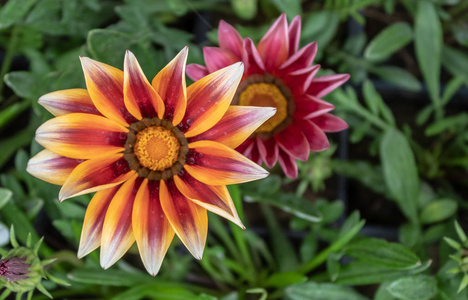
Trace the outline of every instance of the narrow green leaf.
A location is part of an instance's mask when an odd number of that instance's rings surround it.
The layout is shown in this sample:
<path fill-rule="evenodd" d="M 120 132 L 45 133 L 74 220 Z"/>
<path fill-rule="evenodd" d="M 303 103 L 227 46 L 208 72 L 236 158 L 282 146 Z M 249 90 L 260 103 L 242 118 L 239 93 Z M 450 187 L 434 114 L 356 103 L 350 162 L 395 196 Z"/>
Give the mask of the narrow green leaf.
<path fill-rule="evenodd" d="M 431 1 L 420 1 L 419 0 L 415 18 L 415 45 L 416 57 L 429 91 L 430 96 L 435 106 L 437 111 L 440 106 L 440 86 L 439 88 L 441 58 L 443 41 L 441 24 L 434 5 Z"/>
<path fill-rule="evenodd" d="M 96 285 L 111 286 L 123 286 L 127 287 L 132 286 L 153 280 L 152 276 L 141 274 L 142 273 L 128 275 L 130 274 L 124 271 L 112 270 L 104 270 L 96 269 L 94 270 L 78 269 L 67 275 L 70 280 L 77 282 L 88 284 Z"/>
<path fill-rule="evenodd" d="M 457 209 L 457 202 L 453 200 L 449 199 L 439 199 L 441 200 L 434 201 L 430 203 L 421 211 L 420 216 L 420 221 L 424 224 L 435 223 L 446 219 L 450 217 L 456 213 Z"/>
<path fill-rule="evenodd" d="M 426 128 L 425 132 L 426 136 L 434 136 L 439 134 L 445 131 L 449 130 L 453 132 L 457 132 L 460 128 L 464 128 L 468 123 L 468 113 L 459 113 L 459 114 L 441 119 L 433 123 Z"/>
<path fill-rule="evenodd" d="M 265 285 L 269 287 L 274 287 L 279 288 L 295 284 L 304 283 L 307 279 L 307 277 L 302 274 L 297 273 L 293 272 L 283 272 L 281 273 L 275 273 L 270 276 L 266 281 Z"/>
<path fill-rule="evenodd" d="M 396 130 L 386 130 L 380 144 L 380 155 L 386 184 L 393 197 L 397 202 L 405 215 L 413 222 L 417 223 L 417 201 L 419 193 L 419 179 L 416 165 L 414 155 L 406 138 L 403 134 Z"/>
<path fill-rule="evenodd" d="M 452 75 L 456 76 L 460 76 L 465 78 L 465 84 L 468 84 L 468 77 L 467 73 L 468 67 L 468 54 L 464 51 L 463 51 L 444 45 L 442 52 L 442 62 L 444 66 Z"/>
<path fill-rule="evenodd" d="M 459 293 L 468 286 L 468 274 L 465 274 L 461 282 L 460 283 L 457 293 Z"/>
<path fill-rule="evenodd" d="M 0 211 L 2 207 L 11 199 L 13 194 L 12 191 L 9 190 L 5 188 L 0 188 Z"/>
<path fill-rule="evenodd" d="M 431 276 L 425 275 L 415 275 L 417 276 L 405 277 L 397 280 L 389 284 L 387 288 L 391 294 L 399 299 L 406 300 L 412 300 L 416 299 L 421 300 L 425 300 L 434 299 L 437 293 L 437 282 L 435 278 Z"/>
<path fill-rule="evenodd" d="M 279 12 L 285 12 L 289 18 L 292 18 L 298 15 L 302 14 L 301 4 L 301 0 L 270 0 L 270 3 L 271 1 L 273 5 L 275 5 Z"/>
<path fill-rule="evenodd" d="M 332 300 L 364 300 L 368 299 L 357 292 L 351 288 L 341 285 L 330 283 L 318 283 L 310 281 L 310 282 L 290 286 L 285 289 L 285 293 L 286 299 L 293 300 L 315 299 Z"/>
<path fill-rule="evenodd" d="M 345 251 L 347 255 L 369 263 L 393 269 L 405 270 L 406 269 L 413 269 L 421 265 L 420 259 L 414 252 L 402 245 L 397 243 L 391 243 L 381 239 L 371 238 L 365 238 L 357 241 L 347 246 Z"/>
<path fill-rule="evenodd" d="M 464 231 L 458 222 L 459 221 L 455 221 L 454 224 L 457 234 L 462 243 L 465 243 L 468 239 Z"/>
<path fill-rule="evenodd" d="M 412 92 L 419 92 L 421 89 L 421 84 L 417 78 L 410 73 L 404 69 L 394 66 L 380 66 L 370 69 L 370 73 L 371 72 L 377 75 L 384 80 L 389 82 L 397 86 Z"/>
<path fill-rule="evenodd" d="M 391 111 L 385 103 L 380 95 L 377 91 L 372 83 L 368 80 L 365 80 L 363 87 L 363 91 L 364 99 L 366 103 L 370 109 L 374 114 L 381 114 L 384 119 L 389 123 L 393 125 L 395 124 L 395 120 L 393 115 Z"/>
<path fill-rule="evenodd" d="M 32 5 L 37 1 L 35 0 L 10 0 L 0 9 L 0 30 L 8 27 L 15 23 L 24 17 L 29 10 Z"/>
<path fill-rule="evenodd" d="M 232 8 L 235 14 L 242 19 L 249 20 L 253 19 L 256 16 L 257 12 L 257 0 L 231 0 L 231 2 Z"/>
<path fill-rule="evenodd" d="M 465 82 L 466 78 L 466 76 L 460 76 L 460 75 L 451 79 L 447 84 L 444 90 L 442 97 L 442 104 L 444 105 L 448 103 L 456 92 L 462 87 Z"/>
<path fill-rule="evenodd" d="M 444 237 L 445 242 L 451 247 L 455 249 L 456 250 L 461 250 L 462 248 L 462 246 L 456 241 L 448 237 Z"/>
<path fill-rule="evenodd" d="M 387 27 L 383 30 L 375 37 L 370 41 L 364 52 L 364 57 L 369 60 L 375 62 L 383 61 L 389 57 L 394 53 L 405 46 L 412 41 L 413 35 L 411 27 L 406 23 L 402 22 L 398 22 L 391 25 Z"/>
<path fill-rule="evenodd" d="M 327 271 L 329 275 L 331 281 L 333 282 L 338 278 L 341 266 L 340 264 L 340 260 L 342 256 L 342 254 L 334 253 L 332 253 L 328 256 L 327 261 Z"/>

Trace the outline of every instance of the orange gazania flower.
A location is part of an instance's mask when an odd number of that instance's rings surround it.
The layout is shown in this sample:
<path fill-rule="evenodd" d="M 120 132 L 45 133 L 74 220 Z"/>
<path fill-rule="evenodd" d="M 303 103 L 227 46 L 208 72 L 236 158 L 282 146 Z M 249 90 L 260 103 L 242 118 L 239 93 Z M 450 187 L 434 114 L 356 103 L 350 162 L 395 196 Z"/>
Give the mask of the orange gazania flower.
<path fill-rule="evenodd" d="M 232 103 L 241 105 L 276 107 L 277 111 L 275 115 L 256 130 L 237 150 L 259 164 L 263 161 L 271 169 L 278 160 L 288 178 L 296 178 L 298 174 L 295 159 L 306 161 L 310 152 L 326 150 L 330 145 L 325 132 L 336 132 L 347 128 L 347 124 L 339 118 L 329 113 L 335 107 L 321 98 L 342 84 L 349 78 L 349 74 L 343 74 L 315 77 L 320 65 L 312 65 L 317 49 L 317 44 L 313 42 L 299 49 L 301 18 L 298 16 L 294 18 L 289 26 L 285 14 L 282 14 L 270 28 L 256 47 L 250 38 L 243 39 L 234 27 L 223 21 L 220 22 L 218 33 L 219 47 L 203 47 L 206 66 L 192 64 L 187 66 L 187 73 L 190 78 L 197 80 L 228 65 L 241 61 L 245 64 L 245 71 L 237 92 Z"/>
<path fill-rule="evenodd" d="M 85 57 L 81 58 L 87 89 L 73 89 L 53 92 L 40 97 L 39 102 L 56 117 L 39 127 L 36 133 L 36 141 L 46 148 L 29 161 L 27 170 L 31 174 L 50 183 L 63 185 L 58 196 L 60 201 L 83 194 L 96 192 L 86 211 L 78 253 L 81 258 L 101 245 L 100 263 L 105 269 L 114 264 L 136 240 L 143 263 L 150 274 L 156 275 L 175 233 L 196 259 L 201 259 L 207 235 L 207 209 L 243 227 L 226 186 L 267 177 L 268 172 L 232 149 L 239 145 L 266 120 L 274 114 L 274 109 L 232 106 L 230 104 L 243 72 L 243 65 L 238 63 L 208 75 L 186 88 L 185 69 L 188 49 L 184 48 L 170 63 L 155 76 L 151 84 L 147 80 L 136 58 L 129 50 L 126 54 L 123 71 Z"/>

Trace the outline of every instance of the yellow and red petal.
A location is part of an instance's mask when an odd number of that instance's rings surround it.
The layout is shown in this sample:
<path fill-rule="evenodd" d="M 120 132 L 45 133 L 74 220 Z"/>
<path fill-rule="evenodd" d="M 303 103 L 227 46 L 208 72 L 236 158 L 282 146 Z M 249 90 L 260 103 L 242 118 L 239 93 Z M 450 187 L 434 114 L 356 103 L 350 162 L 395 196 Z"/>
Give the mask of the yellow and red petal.
<path fill-rule="evenodd" d="M 55 116 L 59 116 L 71 113 L 85 113 L 89 114 L 102 115 L 95 106 L 90 97 L 86 89 L 75 88 L 77 89 L 70 89 L 57 91 L 49 93 L 44 95 L 39 98 L 38 103 L 48 110 L 49 112 Z"/>
<path fill-rule="evenodd" d="M 321 76 L 313 79 L 307 90 L 307 94 L 313 95 L 319 98 L 323 97 L 335 89 L 340 86 L 350 78 L 349 74 L 334 74 L 336 75 Z"/>
<path fill-rule="evenodd" d="M 192 63 L 193 64 L 188 64 L 186 67 L 186 73 L 188 77 L 194 81 L 196 81 L 208 75 L 208 71 L 206 67 L 201 65 Z"/>
<path fill-rule="evenodd" d="M 179 126 L 184 131 L 187 138 L 195 136 L 206 131 L 215 125 L 225 114 L 231 102 L 243 73 L 243 67 L 242 63 L 237 63 L 226 68 L 217 71 L 199 80 L 187 88 L 188 97 L 186 113 L 183 120 Z"/>
<path fill-rule="evenodd" d="M 155 90 L 161 97 L 165 105 L 165 111 L 164 118 L 171 121 L 174 126 L 178 125 L 182 120 L 186 110 L 187 102 L 187 98 L 185 74 L 185 69 L 188 52 L 188 47 L 186 47 L 156 75 L 152 81 L 152 85 Z"/>
<path fill-rule="evenodd" d="M 325 132 L 338 132 L 344 130 L 348 128 L 348 125 L 345 121 L 340 118 L 333 115 L 327 113 L 319 116 L 310 120 L 313 122 L 320 128 Z"/>
<path fill-rule="evenodd" d="M 269 173 L 257 164 L 251 161 L 236 151 L 222 144 L 212 141 L 199 141 L 188 144 L 189 150 L 186 163 L 184 167 L 187 172 L 196 179 L 206 184 L 213 185 L 225 185 L 241 183 L 255 180 L 265 178 Z"/>
<path fill-rule="evenodd" d="M 316 152 L 325 150 L 329 148 L 330 146 L 328 139 L 323 130 L 312 121 L 310 120 L 298 120 L 298 125 L 306 137 L 309 143 L 310 151 L 314 151 Z"/>
<path fill-rule="evenodd" d="M 265 71 L 265 66 L 259 53 L 253 42 L 250 38 L 245 38 L 243 45 L 243 53 L 242 60 L 245 65 L 245 71 L 244 78 L 249 76 L 253 74 L 263 74 Z"/>
<path fill-rule="evenodd" d="M 102 230 L 106 214 L 111 201 L 116 193 L 120 189 L 121 185 L 118 185 L 107 189 L 99 191 L 93 196 L 87 207 L 82 229 L 78 253 L 78 258 L 81 258 L 93 251 L 101 245 Z"/>
<path fill-rule="evenodd" d="M 100 260 L 100 264 L 102 268 L 107 269 L 123 256 L 132 245 L 135 240 L 132 227 L 132 214 L 135 198 L 142 181 L 142 179 L 136 174 L 133 176 L 122 185 L 113 198 L 107 210 L 102 229 Z"/>
<path fill-rule="evenodd" d="M 242 56 L 242 45 L 243 43 L 242 38 L 235 28 L 223 20 L 221 20 L 219 24 L 218 31 L 218 39 L 220 47 L 225 49 L 231 52 L 235 55 L 240 59 Z"/>
<path fill-rule="evenodd" d="M 160 195 L 161 205 L 166 216 L 175 232 L 183 243 L 194 257 L 198 259 L 202 259 L 203 252 L 206 242 L 208 225 L 208 221 L 206 209 L 196 204 L 184 196 L 177 188 L 173 180 L 160 181 Z"/>
<path fill-rule="evenodd" d="M 153 88 L 147 79 L 136 58 L 133 53 L 127 50 L 124 62 L 124 83 L 123 88 L 125 105 L 128 110 L 135 118 L 139 120 L 143 118 L 152 118 L 157 117 L 162 119 L 164 115 L 164 104 L 160 96 Z"/>
<path fill-rule="evenodd" d="M 103 63 L 91 59 L 86 57 L 80 57 L 88 92 L 95 106 L 99 111 L 103 115 L 126 126 L 137 121 L 128 111 L 125 106 L 123 94 L 123 86 L 124 76 L 123 71 Z"/>
<path fill-rule="evenodd" d="M 240 61 L 238 57 L 228 50 L 222 48 L 214 47 L 204 47 L 203 52 L 207 69 L 211 73 Z"/>
<path fill-rule="evenodd" d="M 281 149 L 279 149 L 279 153 L 278 160 L 286 176 L 293 179 L 297 178 L 298 174 L 298 170 L 297 165 L 293 157 Z"/>
<path fill-rule="evenodd" d="M 101 116 L 81 113 L 73 113 L 64 115 L 48 120 L 37 129 L 35 138 L 38 143 L 57 154 L 68 157 L 78 159 L 88 159 L 113 154 L 123 151 L 127 136 L 128 129 L 114 121 Z"/>
<path fill-rule="evenodd" d="M 295 102 L 296 104 L 296 110 L 294 114 L 294 119 L 308 119 L 315 118 L 321 115 L 323 115 L 335 108 L 335 106 L 319 98 L 306 94 L 302 96 L 297 98 Z"/>
<path fill-rule="evenodd" d="M 288 30 L 288 26 L 286 16 L 286 14 L 282 14 L 274 23 L 260 41 L 257 48 L 260 55 L 265 65 L 265 70 L 268 72 L 273 72 L 279 68 L 288 58 L 289 45 Z"/>
<path fill-rule="evenodd" d="M 292 56 L 298 49 L 300 40 L 301 26 L 301 18 L 300 16 L 296 16 L 292 21 L 289 26 L 288 30 L 289 44 L 289 56 Z"/>
<path fill-rule="evenodd" d="M 302 127 L 295 127 L 294 125 L 290 125 L 278 134 L 274 135 L 274 139 L 278 142 L 279 146 L 286 152 L 293 157 L 299 159 L 303 161 L 307 161 L 309 154 L 309 144 L 307 139 L 303 132 L 301 131 Z"/>
<path fill-rule="evenodd" d="M 160 182 L 153 180 L 149 181 L 144 179 L 137 194 L 133 205 L 132 222 L 133 231 L 143 263 L 148 273 L 154 276 L 158 273 L 163 259 L 174 236 L 174 230 L 166 217 L 161 205 L 159 188 Z"/>
<path fill-rule="evenodd" d="M 188 172 L 184 172 L 179 175 L 174 177 L 174 181 L 178 189 L 183 195 L 197 204 L 212 212 L 217 214 L 231 221 L 240 227 L 245 229 L 238 215 L 235 207 L 228 190 L 227 190 L 226 186 L 214 186 L 205 184 L 195 179 Z"/>
<path fill-rule="evenodd" d="M 122 154 L 113 154 L 101 158 L 86 160 L 76 167 L 69 176 L 59 192 L 59 200 L 62 201 L 69 198 L 105 189 L 119 184 L 129 179 L 136 172 L 131 169 L 128 163 L 125 159 Z"/>
<path fill-rule="evenodd" d="M 262 138 L 256 137 L 256 142 L 258 149 L 261 158 L 269 168 L 272 168 L 276 163 L 278 159 L 279 151 L 278 143 L 272 138 L 265 140 L 260 139 Z"/>
<path fill-rule="evenodd" d="M 76 166 L 78 166 L 82 161 L 58 155 L 46 149 L 37 154 L 29 160 L 27 166 L 26 171 L 30 174 L 42 180 L 53 184 L 60 185 L 64 184 L 67 178 Z"/>
<path fill-rule="evenodd" d="M 223 144 L 233 149 L 237 147 L 245 141 L 258 127 L 275 114 L 277 108 L 267 107 L 237 106 L 229 106 L 228 110 L 221 120 L 210 129 L 188 140 L 191 142 L 202 140 L 212 140 Z"/>

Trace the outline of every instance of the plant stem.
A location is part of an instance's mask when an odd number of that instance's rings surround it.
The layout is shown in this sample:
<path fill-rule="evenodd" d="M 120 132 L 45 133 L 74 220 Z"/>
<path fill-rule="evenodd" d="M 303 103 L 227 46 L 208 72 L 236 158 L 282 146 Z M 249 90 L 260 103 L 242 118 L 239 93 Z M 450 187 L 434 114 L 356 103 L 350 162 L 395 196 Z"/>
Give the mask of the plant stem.
<path fill-rule="evenodd" d="M 10 40 L 7 47 L 0 71 L 0 103 L 3 99 L 2 92 L 4 84 L 4 82 L 3 78 L 5 75 L 10 69 L 15 51 L 16 51 L 16 47 L 19 37 L 19 27 L 15 25 L 12 29 L 11 36 Z"/>

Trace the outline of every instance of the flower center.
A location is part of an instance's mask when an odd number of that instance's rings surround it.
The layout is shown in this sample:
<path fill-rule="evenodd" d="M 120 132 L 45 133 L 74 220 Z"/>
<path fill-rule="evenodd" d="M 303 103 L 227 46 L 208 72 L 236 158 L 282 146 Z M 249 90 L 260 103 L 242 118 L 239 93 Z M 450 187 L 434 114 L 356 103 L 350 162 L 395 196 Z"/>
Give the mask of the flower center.
<path fill-rule="evenodd" d="M 271 138 L 273 135 L 281 131 L 292 123 L 294 111 L 295 111 L 295 103 L 293 97 L 289 88 L 283 84 L 282 80 L 269 74 L 260 75 L 255 74 L 242 81 L 233 100 L 233 104 L 248 106 L 273 107 L 277 109 L 276 113 L 264 123 L 254 132 L 253 136 L 258 136 L 263 139 Z"/>
<path fill-rule="evenodd" d="M 166 120 L 161 120 L 157 118 L 151 119 L 143 119 L 139 122 L 134 123 L 130 125 L 125 148 L 124 156 L 132 169 L 137 171 L 140 177 L 145 177 L 151 180 L 166 180 L 177 174 L 182 170 L 188 150 L 187 141 L 183 133 L 170 122 Z"/>

